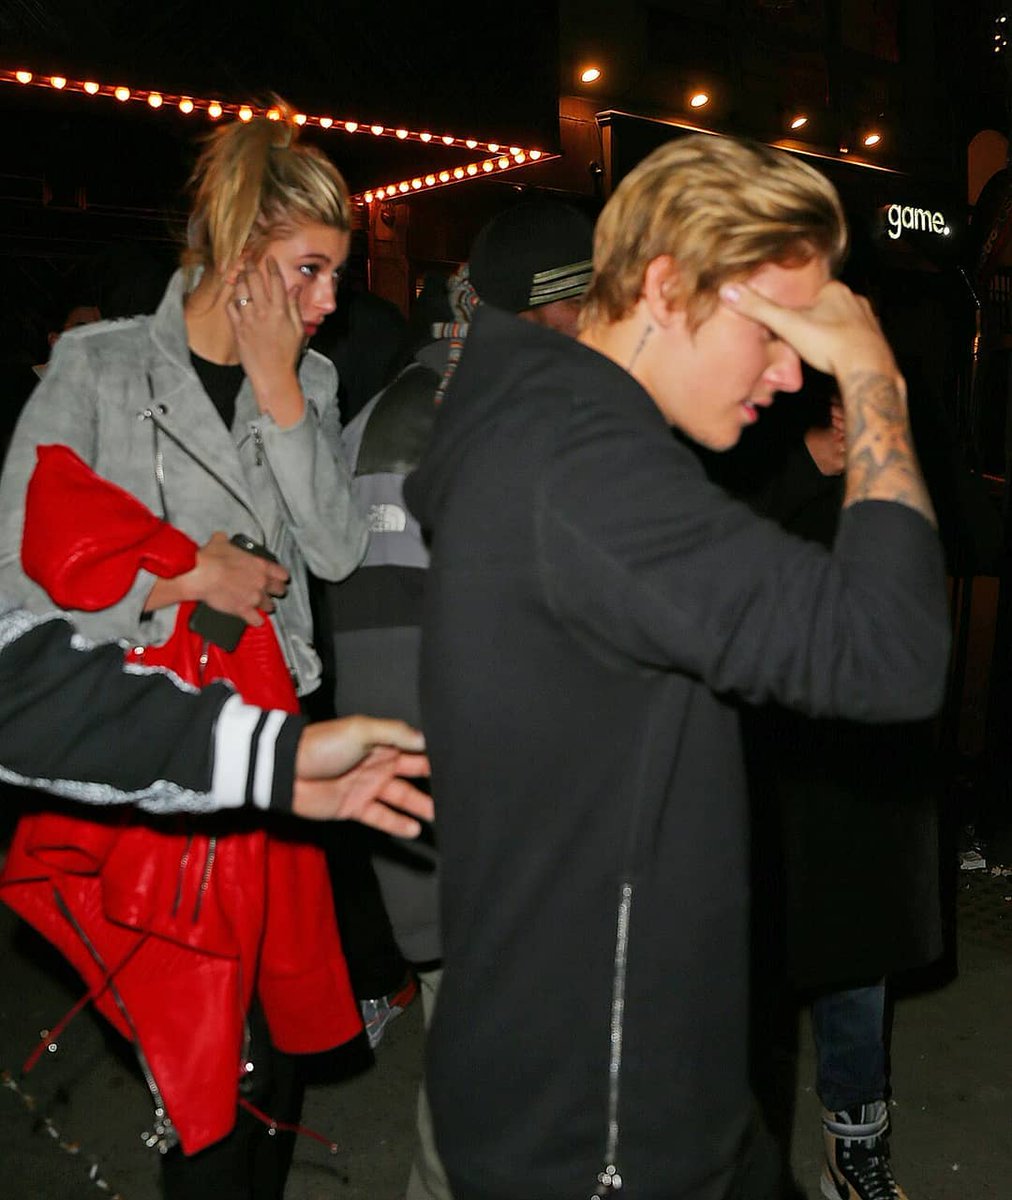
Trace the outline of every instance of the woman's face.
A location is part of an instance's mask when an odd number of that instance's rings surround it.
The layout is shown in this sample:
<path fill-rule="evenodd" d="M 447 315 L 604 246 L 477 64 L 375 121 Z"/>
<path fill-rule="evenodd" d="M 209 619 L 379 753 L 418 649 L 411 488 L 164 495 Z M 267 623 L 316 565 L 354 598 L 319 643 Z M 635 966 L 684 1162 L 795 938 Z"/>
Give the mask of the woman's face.
<path fill-rule="evenodd" d="M 287 289 L 300 288 L 298 303 L 306 336 L 311 337 L 328 314 L 335 310 L 336 290 L 350 246 L 350 234 L 315 222 L 298 225 L 291 234 L 273 239 L 263 249 L 259 265 L 270 255 L 277 264 Z"/>

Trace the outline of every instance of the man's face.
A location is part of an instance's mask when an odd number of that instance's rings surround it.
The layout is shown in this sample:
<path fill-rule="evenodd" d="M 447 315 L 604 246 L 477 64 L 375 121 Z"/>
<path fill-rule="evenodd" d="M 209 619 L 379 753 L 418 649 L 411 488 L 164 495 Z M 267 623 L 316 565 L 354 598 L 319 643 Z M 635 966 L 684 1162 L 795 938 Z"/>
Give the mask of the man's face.
<path fill-rule="evenodd" d="M 796 392 L 803 381 L 798 353 L 763 326 L 721 304 L 692 334 L 683 318 L 659 332 L 661 340 L 643 373 L 637 373 L 668 423 L 710 450 L 727 450 L 737 443 L 744 428 L 758 420 L 760 408 L 770 406 L 777 391 Z M 811 306 L 830 275 L 825 259 L 817 257 L 800 266 L 764 265 L 743 281 L 753 289 L 782 306 L 801 309 Z"/>
<path fill-rule="evenodd" d="M 521 318 L 552 329 L 569 337 L 576 337 L 581 306 L 581 301 L 577 298 L 558 300 L 523 311 L 518 314 Z"/>

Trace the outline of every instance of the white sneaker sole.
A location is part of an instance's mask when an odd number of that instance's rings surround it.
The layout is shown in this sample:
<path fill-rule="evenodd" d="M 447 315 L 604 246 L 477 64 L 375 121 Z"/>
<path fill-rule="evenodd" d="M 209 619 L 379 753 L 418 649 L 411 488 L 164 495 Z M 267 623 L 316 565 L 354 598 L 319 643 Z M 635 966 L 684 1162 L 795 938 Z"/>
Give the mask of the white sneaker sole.
<path fill-rule="evenodd" d="M 838 1186 L 824 1172 L 820 1177 L 820 1188 L 821 1196 L 826 1200 L 849 1200 L 852 1195 L 852 1190 L 848 1184 L 843 1185 L 847 1188 L 845 1195 L 841 1196 Z"/>

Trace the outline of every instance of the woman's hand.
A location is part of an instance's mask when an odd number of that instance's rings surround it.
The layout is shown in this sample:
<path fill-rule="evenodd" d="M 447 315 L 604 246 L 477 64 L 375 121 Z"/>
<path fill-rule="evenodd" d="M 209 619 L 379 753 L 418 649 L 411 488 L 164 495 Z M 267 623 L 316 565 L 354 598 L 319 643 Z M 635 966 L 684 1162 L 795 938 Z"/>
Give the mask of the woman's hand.
<path fill-rule="evenodd" d="M 259 626 L 263 624 L 262 612 L 274 612 L 274 599 L 285 596 L 290 573 L 281 565 L 234 546 L 224 532 L 216 532 L 206 544 L 198 548 L 196 565 L 188 572 L 171 579 L 158 580 L 149 594 L 145 606 L 146 612 L 184 601 L 203 601 L 216 610 L 238 616 L 249 625 Z"/>
<path fill-rule="evenodd" d="M 296 368 L 305 340 L 305 333 L 299 305 L 300 286 L 287 289 L 276 261 L 268 255 L 260 264 L 247 263 L 237 274 L 226 309 L 235 334 L 240 361 L 251 383 L 260 409 L 270 414 L 279 426 L 286 427 L 297 423 L 304 413 L 305 403 L 298 380 Z"/>

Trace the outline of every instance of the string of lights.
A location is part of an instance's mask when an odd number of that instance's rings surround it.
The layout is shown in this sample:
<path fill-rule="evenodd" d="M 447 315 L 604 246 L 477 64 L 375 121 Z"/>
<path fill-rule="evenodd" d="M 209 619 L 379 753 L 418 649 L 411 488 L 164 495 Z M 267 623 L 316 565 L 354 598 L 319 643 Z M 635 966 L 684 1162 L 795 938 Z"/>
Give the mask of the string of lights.
<path fill-rule="evenodd" d="M 526 151 L 512 146 L 507 153 L 468 164 L 408 178 L 356 194 L 351 198 L 371 205 L 375 201 L 391 200 L 423 191 L 431 190 L 516 169 L 523 166 L 550 161 L 559 158 L 558 154 L 536 151 Z"/>
<path fill-rule="evenodd" d="M 294 117 L 296 124 L 331 131 L 365 135 L 452 149 L 479 150 L 491 156 L 465 165 L 412 177 L 354 194 L 352 201 L 367 204 L 452 185 L 557 158 L 559 154 L 467 136 L 434 133 L 378 123 L 297 112 Z M 225 117 L 247 122 L 256 117 L 281 120 L 279 108 L 204 98 L 78 79 L 60 75 L 41 75 L 24 68 L 0 68 L 0 82 L 113 99 L 121 103 L 144 103 L 150 108 L 176 110 L 184 115 L 203 114 L 213 122 Z"/>
<path fill-rule="evenodd" d="M 249 103 L 236 103 L 214 98 L 206 98 L 71 78 L 66 76 L 37 74 L 27 69 L 0 68 L 0 82 L 113 99 L 121 103 L 143 103 L 153 110 L 164 109 L 177 111 L 185 115 L 204 115 L 213 122 L 228 116 L 245 122 L 262 115 L 270 120 L 280 120 L 280 109 Z M 534 161 L 540 156 L 540 151 L 526 147 L 510 146 L 476 137 L 434 132 L 369 121 L 298 112 L 293 119 L 298 125 L 332 131 L 386 138 L 452 149 L 478 150 L 494 155 L 508 150 L 511 156 L 522 153 Z"/>

